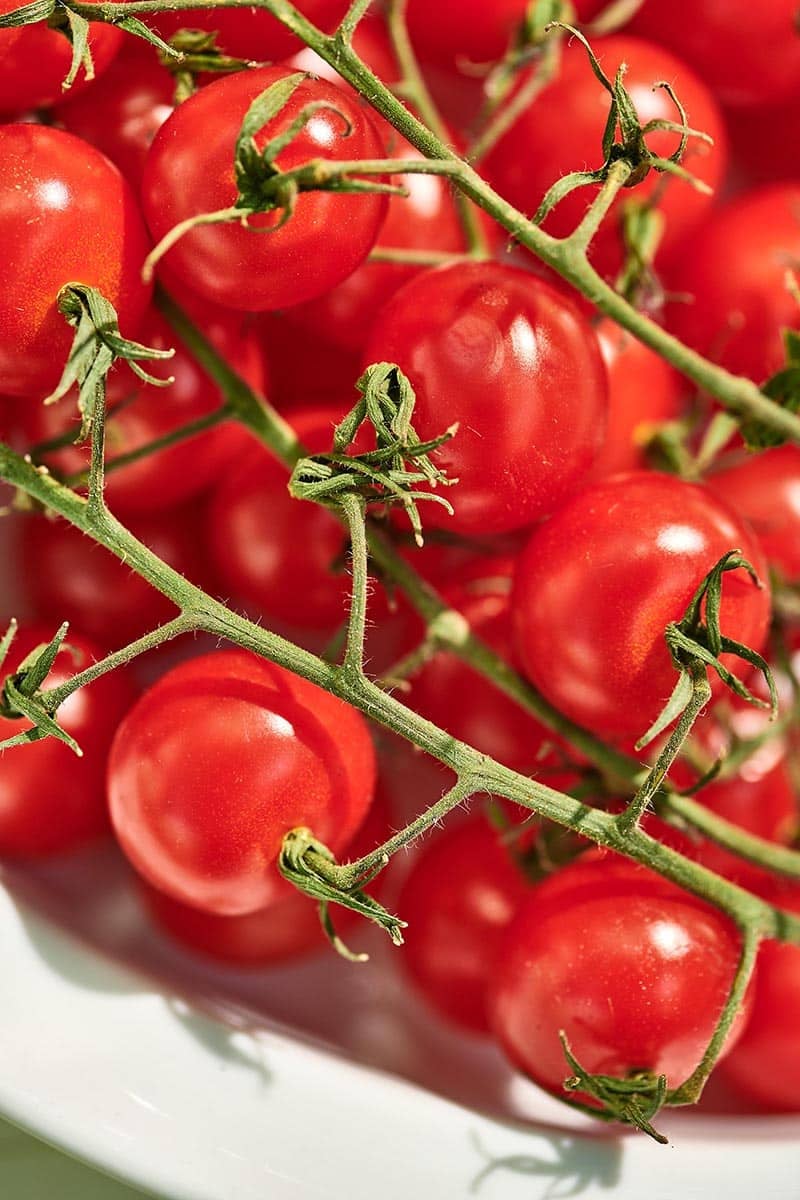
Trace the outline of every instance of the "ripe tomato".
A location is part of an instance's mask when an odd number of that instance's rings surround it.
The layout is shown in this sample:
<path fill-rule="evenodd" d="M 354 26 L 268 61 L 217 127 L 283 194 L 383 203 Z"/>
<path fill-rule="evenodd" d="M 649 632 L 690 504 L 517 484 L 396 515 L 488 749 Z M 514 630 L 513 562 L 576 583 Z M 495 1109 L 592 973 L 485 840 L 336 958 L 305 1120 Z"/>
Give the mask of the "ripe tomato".
<path fill-rule="evenodd" d="M 108 775 L 111 819 L 123 850 L 144 879 L 176 900 L 223 916 L 251 913 L 270 904 L 280 877 L 274 865 L 285 834 L 296 826 L 308 826 L 335 852 L 345 846 L 363 820 L 372 798 L 375 770 L 374 753 L 365 722 L 356 710 L 301 678 L 248 652 L 235 650 L 201 656 L 168 672 L 134 707 L 119 728 L 112 747 Z"/>
<path fill-rule="evenodd" d="M 597 324 L 596 331 L 608 374 L 609 403 L 608 426 L 605 441 L 591 471 L 592 479 L 599 479 L 618 472 L 647 467 L 646 445 L 658 424 L 680 418 L 687 399 L 688 386 L 685 379 L 666 361 L 607 317 Z"/>
<path fill-rule="evenodd" d="M 69 352 L 74 332 L 55 307 L 59 291 L 66 283 L 79 282 L 98 288 L 117 311 L 123 336 L 133 336 L 150 299 L 150 289 L 141 282 L 141 267 L 148 247 L 147 236 L 131 189 L 113 165 L 96 150 L 70 134 L 36 125 L 25 124 L 0 127 L 0 243 L 4 247 L 0 269 L 0 376 L 4 392 L 13 395 L 42 395 L 56 387 Z"/>
<path fill-rule="evenodd" d="M 685 59 L 724 104 L 739 106 L 757 105 L 789 98 L 800 93 L 800 43 L 796 0 L 771 0 L 759 10 L 757 34 L 752 25 L 753 9 L 748 0 L 674 0 L 666 6 L 658 0 L 646 0 L 630 24 L 631 31 L 664 45 Z"/>
<path fill-rule="evenodd" d="M 721 1078 L 747 1100 L 770 1112 L 800 1112 L 800 1030 L 796 1019 L 800 1000 L 800 946 L 770 940 L 763 943 L 759 949 L 751 1015 L 740 1040 L 721 1068 Z M 765 898 L 772 903 L 793 913 L 800 913 L 800 889 L 787 881 L 780 883 L 773 879 Z"/>
<path fill-rule="evenodd" d="M 448 828 L 425 845 L 406 880 L 397 902 L 397 910 L 408 923 L 402 962 L 426 999 L 445 1017 L 472 1032 L 489 1033 L 486 996 L 497 954 L 505 931 L 529 890 L 529 885 L 486 816 L 479 813 L 460 826 Z"/>
<path fill-rule="evenodd" d="M 488 4 L 479 0 L 414 0 L 409 0 L 407 14 L 409 31 L 413 45 L 423 61 L 455 66 L 464 61 L 483 64 L 491 63 L 501 58 L 509 47 L 512 37 L 522 25 L 529 7 L 528 0 L 495 0 Z"/>
<path fill-rule="evenodd" d="M 571 864 L 532 889 L 510 926 L 497 958 L 489 1002 L 493 1028 L 510 1060 L 542 1087 L 562 1096 L 562 1082 L 572 1074 L 558 1036 L 563 1029 L 575 1057 L 587 1072 L 625 1077 L 638 1070 L 667 1075 L 668 1086 L 680 1085 L 697 1066 L 712 1035 L 738 965 L 740 936 L 732 922 L 714 909 L 639 866 L 606 855 Z M 729 1036 L 726 1048 L 731 1049 L 747 1017 L 743 1008 Z M 591 1104 L 590 1097 L 578 1093 L 578 1099 Z"/>
<path fill-rule="evenodd" d="M 800 201 L 800 187 L 794 182 L 763 187 L 736 197 L 707 221 L 664 272 L 669 291 L 682 297 L 666 307 L 668 328 L 691 346 L 738 374 L 744 374 L 759 383 L 784 366 L 785 357 L 781 329 L 800 326 L 798 303 L 786 285 L 786 271 L 800 259 L 800 221 L 796 218 Z"/>
<path fill-rule="evenodd" d="M 217 48 L 229 55 L 247 60 L 270 61 L 284 58 L 298 46 L 298 39 L 271 14 L 261 9 L 243 9 L 189 10 L 162 13 L 148 18 L 148 23 L 166 40 L 181 29 L 200 29 L 218 33 Z M 347 0 L 299 0 L 296 7 L 302 15 L 326 32 L 332 32 L 347 10 Z"/>
<path fill-rule="evenodd" d="M 82 65 L 70 89 L 65 92 L 63 84 L 72 62 L 72 43 L 65 32 L 51 28 L 44 21 L 18 28 L 0 30 L 0 113 L 12 115 L 53 105 L 64 96 L 79 93 L 91 84 Z M 121 47 L 125 36 L 122 31 L 109 24 L 92 22 L 89 28 L 89 46 L 96 76 L 100 76 L 107 70 Z M 6 14 L 19 7 L 15 0 L 0 0 L 0 14 Z"/>
<path fill-rule="evenodd" d="M 25 593 L 38 617 L 58 622 L 66 619 L 108 648 L 118 648 L 178 615 L 175 606 L 118 558 L 65 521 L 37 515 L 26 518 L 19 539 L 17 556 Z M 185 507 L 126 520 L 128 528 L 162 559 L 192 581 L 214 592 L 218 591 L 205 558 L 205 547 L 197 535 L 198 511 L 197 501 Z"/>
<path fill-rule="evenodd" d="M 680 620 L 697 586 L 726 551 L 739 548 L 766 582 L 766 563 L 754 535 L 724 504 L 704 488 L 658 473 L 634 472 L 597 483 L 574 498 L 537 529 L 519 560 L 512 603 L 518 652 L 528 676 L 547 699 L 569 717 L 602 736 L 637 738 L 649 728 L 673 691 L 677 677 L 663 636 L 668 623 Z M 769 587 L 757 588 L 743 571 L 726 573 L 722 594 L 721 631 L 756 650 L 764 643 L 770 616 Z"/>
<path fill-rule="evenodd" d="M 156 926 L 180 944 L 208 958 L 240 967 L 258 967 L 293 959 L 311 953 L 329 949 L 329 942 L 322 929 L 317 904 L 280 877 L 275 883 L 274 894 L 269 905 L 254 912 L 236 916 L 226 916 L 190 907 L 141 882 L 140 895 Z M 379 789 L 362 827 L 340 857 L 345 861 L 353 861 L 382 843 L 390 836 L 388 809 Z M 332 905 L 331 914 L 337 934 L 348 936 L 352 927 L 363 928 L 365 924 L 352 910 Z M 382 873 L 369 886 L 369 894 L 379 899 L 386 875 Z"/>
<path fill-rule="evenodd" d="M 81 759 L 66 746 L 53 738 L 4 750 L 0 756 L 0 854 L 13 857 L 38 857 L 71 850 L 108 832 L 104 782 L 107 756 L 117 726 L 136 696 L 125 669 L 119 669 L 74 692 L 58 709 L 57 720 L 85 751 Z M 103 656 L 103 650 L 88 638 L 70 631 L 43 686 L 56 687 Z M 17 670 L 23 659 L 38 646 L 51 640 L 54 630 L 50 625 L 21 625 L 1 672 L 3 678 Z M 31 727 L 31 721 L 0 718 L 0 741 Z"/>
<path fill-rule="evenodd" d="M 237 222 L 197 227 L 183 237 L 166 256 L 165 265 L 187 286 L 211 301 L 237 309 L 260 311 L 298 303 L 329 290 L 355 270 L 373 246 L 386 213 L 386 196 L 374 194 L 357 195 L 318 191 L 300 195 L 291 218 L 278 230 L 281 212 L 263 213 L 250 219 L 251 230 Z M 230 208 L 237 196 L 234 179 L 234 148 L 243 118 L 252 102 L 269 87 L 293 73 L 285 68 L 274 67 L 237 73 L 215 81 L 181 104 L 156 135 L 145 165 L 142 188 L 145 211 L 153 236 L 159 240 L 178 223 L 194 215 Z M 277 157 L 277 164 L 285 171 L 319 157 L 333 161 L 383 157 L 383 144 L 365 109 L 346 92 L 324 81 L 309 78 L 299 86 L 278 116 L 268 123 L 254 139 L 259 147 L 286 130 L 308 105 L 325 104 Z"/>
<path fill-rule="evenodd" d="M 63 127 L 93 145 L 113 161 L 134 187 L 138 189 L 147 153 L 157 131 L 174 109 L 175 80 L 168 70 L 160 65 L 153 48 L 130 36 L 125 42 L 111 72 L 95 82 L 88 93 L 68 98 L 54 108 L 54 116 Z"/>
<path fill-rule="evenodd" d="M 593 73 L 584 49 L 575 44 L 565 47 L 558 77 L 549 84 L 494 147 L 484 163 L 486 174 L 500 194 L 527 213 L 535 210 L 553 183 L 571 171 L 599 168 L 602 164 L 602 138 L 611 99 Z M 622 61 L 630 67 L 624 79 L 642 124 L 654 119 L 678 120 L 675 105 L 663 89 L 653 90 L 656 81 L 669 80 L 686 110 L 689 125 L 712 136 L 714 147 L 696 138 L 689 139 L 682 165 L 714 190 L 724 178 L 727 160 L 724 122 L 712 95 L 687 66 L 660 47 L 622 35 L 594 40 L 593 47 L 606 73 L 611 79 Z M 620 267 L 623 252 L 620 223 L 625 196 L 637 202 L 651 198 L 658 188 L 658 206 L 665 223 L 660 253 L 671 248 L 696 226 L 710 208 L 711 198 L 682 181 L 652 172 L 644 182 L 619 197 L 592 244 L 591 259 L 601 274 L 612 274 Z M 566 236 L 576 227 L 597 189 L 581 187 L 563 199 L 542 226 L 556 236 Z M 659 131 L 647 136 L 647 144 L 653 153 L 667 157 L 676 150 L 680 139 L 673 133 Z"/>
<path fill-rule="evenodd" d="M 800 582 L 800 448 L 787 444 L 749 457 L 734 465 L 714 473 L 708 480 L 708 486 L 753 526 L 765 555 L 771 566 L 777 569 L 788 582 Z"/>
<path fill-rule="evenodd" d="M 220 391 L 156 309 L 148 311 L 139 334 L 144 343 L 158 349 L 177 348 L 174 358 L 148 363 L 149 373 L 160 379 L 175 379 L 167 389 L 142 384 L 122 363 L 109 375 L 107 393 L 109 416 L 106 428 L 107 461 L 135 450 L 218 409 L 223 401 Z M 231 420 L 107 474 L 106 500 L 115 512 L 154 512 L 187 500 L 211 484 L 234 458 L 253 444 L 253 439 L 236 423 Z M 202 332 L 246 380 L 259 391 L 263 389 L 263 362 L 255 332 L 245 329 L 241 315 L 200 303 L 189 306 Z M 25 426 L 30 446 L 78 429 L 79 415 L 75 396 L 71 394 L 54 406 L 28 405 Z M 43 456 L 43 461 L 66 475 L 88 469 L 89 447 L 71 445 Z"/>
<path fill-rule="evenodd" d="M 459 422 L 459 434 L 435 453 L 436 462 L 460 483 L 445 492 L 456 511 L 452 518 L 439 505 L 427 504 L 423 522 L 462 533 L 493 533 L 520 528 L 549 513 L 578 485 L 594 459 L 603 438 L 607 411 L 607 384 L 595 336 L 584 317 L 560 292 L 532 275 L 490 262 L 467 262 L 429 270 L 408 282 L 379 313 L 367 345 L 364 362 L 395 361 L 409 377 L 418 397 L 412 422 L 422 441 L 440 435 L 454 422 Z"/>

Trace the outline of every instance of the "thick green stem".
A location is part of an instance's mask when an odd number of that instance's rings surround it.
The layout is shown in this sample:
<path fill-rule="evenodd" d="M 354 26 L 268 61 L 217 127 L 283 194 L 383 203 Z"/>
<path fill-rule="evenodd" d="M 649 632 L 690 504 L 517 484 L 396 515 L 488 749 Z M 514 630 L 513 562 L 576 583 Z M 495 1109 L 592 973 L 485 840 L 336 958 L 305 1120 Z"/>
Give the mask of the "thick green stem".
<path fill-rule="evenodd" d="M 362 499 L 354 493 L 343 496 L 340 502 L 349 530 L 351 545 L 352 584 L 346 646 L 343 665 L 345 670 L 357 676 L 363 674 L 365 632 L 367 613 L 367 601 L 369 581 L 368 572 L 368 551 L 365 528 L 365 507 Z"/>

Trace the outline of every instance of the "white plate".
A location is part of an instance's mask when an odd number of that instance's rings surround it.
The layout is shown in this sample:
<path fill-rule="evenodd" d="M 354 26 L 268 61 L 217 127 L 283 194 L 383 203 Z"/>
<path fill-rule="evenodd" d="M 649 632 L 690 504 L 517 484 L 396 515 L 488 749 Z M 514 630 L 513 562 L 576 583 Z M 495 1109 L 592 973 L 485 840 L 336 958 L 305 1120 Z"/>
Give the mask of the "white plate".
<path fill-rule="evenodd" d="M 429 1017 L 399 983 L 391 948 L 373 940 L 374 961 L 362 968 L 325 956 L 302 966 L 255 972 L 222 972 L 179 954 L 146 931 L 116 853 L 107 850 L 25 874 L 5 869 L 0 894 L 0 945 L 4 967 L 0 991 L 0 1111 L 33 1133 L 128 1182 L 174 1200 L 309 1200 L 313 1198 L 458 1200 L 475 1194 L 488 1200 L 531 1200 L 578 1195 L 588 1200 L 685 1200 L 708 1195 L 747 1200 L 757 1193 L 773 1200 L 796 1200 L 800 1193 L 800 1121 L 671 1113 L 663 1123 L 674 1142 L 664 1149 L 640 1135 L 613 1136 L 588 1124 L 509 1072 L 494 1049 L 480 1041 L 463 1039 Z"/>

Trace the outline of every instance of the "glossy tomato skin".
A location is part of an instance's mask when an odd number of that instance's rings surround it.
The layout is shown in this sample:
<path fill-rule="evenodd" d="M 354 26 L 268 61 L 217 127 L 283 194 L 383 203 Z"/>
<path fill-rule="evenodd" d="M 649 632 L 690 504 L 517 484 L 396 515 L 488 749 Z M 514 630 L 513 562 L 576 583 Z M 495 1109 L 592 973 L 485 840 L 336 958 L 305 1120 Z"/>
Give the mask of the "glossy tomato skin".
<path fill-rule="evenodd" d="M 800 998 L 800 949 L 797 945 L 769 940 L 762 943 L 758 955 L 751 1016 L 739 1041 L 720 1069 L 721 1078 L 743 1098 L 769 1112 L 800 1112 L 800 1032 L 797 1015 Z M 771 903 L 796 915 L 800 912 L 800 891 L 796 884 L 784 881 L 780 884 L 773 878 L 763 897 Z"/>
<path fill-rule="evenodd" d="M 156 308 L 150 308 L 140 327 L 140 339 L 151 348 L 177 350 L 172 358 L 148 363 L 148 373 L 161 380 L 173 379 L 168 387 L 156 387 L 140 382 L 122 362 L 109 375 L 106 397 L 109 415 L 106 426 L 106 461 L 125 455 L 217 410 L 224 401 L 220 390 L 186 348 Z M 113 511 L 120 513 L 157 512 L 187 500 L 221 477 L 232 460 L 256 443 L 239 424 L 229 420 L 199 434 L 106 474 L 106 500 Z M 254 332 L 245 328 L 242 315 L 195 302 L 193 315 L 202 333 L 245 380 L 258 391 L 263 391 L 264 375 L 262 354 Z M 75 395 L 71 393 L 56 405 L 29 405 L 24 423 L 31 445 L 50 440 L 72 429 L 78 435 L 79 415 Z M 44 456 L 45 463 L 66 475 L 88 470 L 89 446 L 68 446 Z"/>
<path fill-rule="evenodd" d="M 80 745 L 85 755 L 80 759 L 68 747 L 52 738 L 4 750 L 0 756 L 0 855 L 11 857 L 41 857 L 69 851 L 109 832 L 104 789 L 106 760 L 116 728 L 135 698 L 135 691 L 124 667 L 71 694 L 56 714 L 61 725 Z M 56 687 L 104 656 L 104 651 L 91 640 L 70 630 L 44 686 Z M 51 641 L 56 625 L 21 625 L 3 667 L 3 677 L 13 672 L 36 647 Z M 0 741 L 31 727 L 29 721 L 0 718 Z"/>
<path fill-rule="evenodd" d="M 243 650 L 204 655 L 169 671 L 136 705 L 116 733 L 109 764 L 109 798 L 112 823 L 123 850 L 147 882 L 179 901 L 223 916 L 251 913 L 270 904 L 280 877 L 274 864 L 285 834 L 297 826 L 308 826 L 335 852 L 345 846 L 364 818 L 372 798 L 375 770 L 374 753 L 366 725 L 357 711 L 304 680 Z"/>
<path fill-rule="evenodd" d="M 46 618 L 58 624 L 65 619 L 107 648 L 117 649 L 178 615 L 175 605 L 111 553 L 62 519 L 35 515 L 25 519 L 19 540 L 18 559 L 27 598 L 39 618 Z M 151 515 L 145 514 L 126 519 L 127 528 L 163 560 L 193 582 L 216 593 L 218 589 L 205 556 L 205 549 L 197 535 L 198 519 L 197 501 L 186 506 Z"/>
<path fill-rule="evenodd" d="M 646 446 L 656 427 L 665 422 L 676 420 L 682 415 L 687 399 L 687 383 L 670 364 L 608 318 L 603 318 L 595 328 L 608 375 L 609 412 L 606 438 L 591 471 L 592 479 L 600 479 L 618 472 L 647 467 Z"/>
<path fill-rule="evenodd" d="M 330 943 L 322 928 L 318 905 L 280 877 L 276 882 L 271 903 L 255 912 L 234 916 L 226 916 L 190 907 L 141 882 L 140 894 L 145 908 L 157 927 L 179 944 L 206 958 L 238 967 L 262 967 L 330 949 Z M 353 861 L 373 849 L 391 836 L 388 809 L 379 789 L 362 826 L 341 856 L 342 861 Z M 337 905 L 332 915 L 337 934 L 349 936 L 351 928 L 361 929 L 366 924 L 351 910 Z M 381 874 L 370 885 L 370 894 L 379 899 L 385 874 Z"/>
<path fill-rule="evenodd" d="M 298 39 L 272 15 L 264 10 L 243 8 L 239 9 L 209 11 L 201 9 L 162 13 L 147 18 L 147 23 L 166 39 L 182 29 L 199 29 L 217 33 L 217 48 L 234 57 L 257 61 L 270 61 L 283 58 L 298 47 Z M 331 32 L 347 10 L 347 0 L 300 0 L 295 6 L 301 14 L 326 32 Z"/>
<path fill-rule="evenodd" d="M 796 182 L 762 187 L 733 198 L 702 226 L 665 271 L 665 281 L 669 291 L 692 299 L 676 300 L 665 308 L 668 328 L 688 344 L 735 373 L 744 374 L 760 384 L 785 364 L 782 329 L 799 327 L 797 302 L 786 285 L 787 266 L 800 258 L 800 224 L 796 216 L 800 202 L 800 187 Z"/>
<path fill-rule="evenodd" d="M 646 869 L 606 855 L 569 865 L 532 889 L 509 928 L 497 959 L 489 1000 L 493 1028 L 510 1060 L 539 1085 L 563 1097 L 562 1082 L 573 1073 L 564 1056 L 558 1033 L 563 1029 L 575 1058 L 589 1072 L 624 1077 L 635 1070 L 666 1074 L 669 1088 L 682 1083 L 700 1062 L 727 997 L 739 961 L 740 939 L 733 923 L 717 911 Z M 725 1048 L 731 1049 L 746 1020 L 746 1006 L 736 1019 Z"/>
<path fill-rule="evenodd" d="M 489 1033 L 485 999 L 498 950 L 508 926 L 529 890 L 522 872 L 485 815 L 477 814 L 461 825 L 447 828 L 427 843 L 410 871 L 397 902 L 397 910 L 408 923 L 402 963 L 425 999 L 446 1019 L 475 1033 Z"/>
<path fill-rule="evenodd" d="M 753 527 L 768 561 L 790 583 L 800 582 L 800 449 L 788 443 L 745 458 L 738 463 L 714 473 L 708 480 L 708 486 L 743 516 Z"/>
<path fill-rule="evenodd" d="M 572 171 L 599 168 L 602 164 L 602 136 L 609 109 L 609 95 L 595 78 L 584 49 L 577 42 L 565 49 L 558 77 L 543 91 L 491 151 L 484 164 L 486 174 L 500 194 L 527 213 L 533 213 L 553 183 Z M 654 82 L 669 80 L 685 107 L 690 125 L 714 138 L 713 147 L 697 139 L 690 139 L 682 164 L 714 191 L 724 178 L 727 162 L 726 136 L 722 115 L 707 88 L 685 64 L 651 43 L 620 35 L 592 40 L 593 47 L 606 74 L 612 78 L 623 60 L 629 67 L 624 80 L 643 125 L 653 119 L 678 120 L 675 106 L 664 89 L 653 90 Z M 665 190 L 657 205 L 666 222 L 658 257 L 686 237 L 709 210 L 713 199 L 685 182 L 651 172 L 645 181 L 619 197 L 592 244 L 591 259 L 601 273 L 609 275 L 619 270 L 623 254 L 620 224 L 622 203 L 646 200 L 656 188 Z M 592 187 L 575 190 L 554 209 L 542 227 L 556 236 L 566 236 L 578 225 L 597 189 Z M 669 157 L 679 145 L 674 133 L 656 132 L 647 137 L 648 147 L 656 154 Z"/>
<path fill-rule="evenodd" d="M 19 28 L 0 30 L 0 114 L 12 115 L 38 108 L 50 107 L 65 96 L 80 93 L 92 83 L 86 79 L 84 67 L 80 66 L 75 80 L 68 90 L 64 90 L 63 83 L 70 69 L 72 58 L 72 44 L 64 32 L 50 28 L 45 21 Z M 120 49 L 125 37 L 124 33 L 110 24 L 91 22 L 89 28 L 89 45 L 96 77 L 101 76 L 109 67 Z M 14 0 L 0 0 L 0 15 L 19 7 Z"/>
<path fill-rule="evenodd" d="M 704 488 L 655 472 L 630 472 L 593 485 L 564 505 L 551 519 L 538 527 L 519 560 L 512 602 L 517 650 L 527 675 L 548 700 L 574 721 L 607 738 L 637 738 L 649 728 L 671 695 L 677 678 L 663 635 L 668 623 L 680 620 L 698 585 L 719 559 L 731 549 L 740 549 L 765 584 L 759 589 L 743 571 L 727 573 L 722 589 L 721 631 L 757 650 L 764 644 L 771 612 L 766 563 L 754 535 L 732 511 Z"/>
<path fill-rule="evenodd" d="M 114 64 L 113 71 L 95 82 L 88 93 L 74 97 L 69 96 L 54 108 L 54 116 L 64 128 L 93 145 L 115 163 L 132 185 L 138 190 L 147 153 L 157 131 L 174 109 L 175 79 L 160 63 L 153 48 L 136 38 L 128 36 Z"/>
<path fill-rule="evenodd" d="M 98 288 L 117 310 L 121 332 L 133 337 L 150 298 L 150 289 L 141 282 L 141 269 L 149 241 L 130 186 L 103 155 L 73 135 L 41 126 L 24 124 L 0 127 L 0 243 L 4 247 L 0 268 L 0 376 L 6 394 L 43 396 L 56 387 L 75 333 L 55 307 L 59 291 L 66 283 L 79 282 Z"/>
<path fill-rule="evenodd" d="M 165 257 L 165 265 L 182 283 L 217 304 L 248 311 L 275 310 L 322 294 L 351 274 L 372 249 L 386 213 L 386 196 L 372 194 L 350 195 L 321 191 L 300 195 L 291 219 L 278 231 L 279 212 L 251 217 L 252 230 L 237 222 L 195 228 L 183 237 Z M 230 207 L 236 198 L 233 169 L 234 148 L 243 118 L 252 102 L 273 84 L 294 74 L 285 68 L 274 67 L 242 72 L 214 81 L 182 104 L 157 133 L 145 164 L 142 189 L 146 217 L 156 240 L 185 218 Z M 344 91 L 324 81 L 308 78 L 298 87 L 277 118 L 267 123 L 254 140 L 260 146 L 286 129 L 308 104 L 326 104 L 278 156 L 277 165 L 286 170 L 315 158 L 342 160 L 383 157 L 383 144 L 365 108 Z"/>
<path fill-rule="evenodd" d="M 749 0 L 672 0 L 668 5 L 656 0 L 646 0 L 629 25 L 631 31 L 667 47 L 686 60 L 707 84 L 723 104 L 744 107 L 779 101 L 800 94 L 800 44 L 795 0 L 772 0 L 759 11 L 757 37 L 752 25 L 753 8 Z"/>
<path fill-rule="evenodd" d="M 578 485 L 594 459 L 604 436 L 607 413 L 607 382 L 596 339 L 585 318 L 563 295 L 536 277 L 499 264 L 470 262 L 437 268 L 419 275 L 403 287 L 380 312 L 366 348 L 364 362 L 395 361 L 408 376 L 416 393 L 413 424 L 422 441 L 442 434 L 454 422 L 460 423 L 457 435 L 435 453 L 436 462 L 458 483 L 445 493 L 456 511 L 451 518 L 440 505 L 426 505 L 424 523 L 465 534 L 490 534 L 521 528 L 548 514 Z"/>

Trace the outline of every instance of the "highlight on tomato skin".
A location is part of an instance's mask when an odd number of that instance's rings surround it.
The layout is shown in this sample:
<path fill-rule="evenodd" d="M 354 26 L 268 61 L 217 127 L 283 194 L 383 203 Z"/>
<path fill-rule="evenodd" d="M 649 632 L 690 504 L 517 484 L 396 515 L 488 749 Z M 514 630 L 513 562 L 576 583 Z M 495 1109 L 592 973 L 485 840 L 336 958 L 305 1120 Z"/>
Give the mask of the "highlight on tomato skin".
<path fill-rule="evenodd" d="M 758 587 L 742 569 L 727 574 L 722 589 L 720 629 L 756 651 L 764 646 L 770 621 L 771 602 L 766 561 L 754 535 L 739 517 L 707 489 L 664 474 L 643 471 L 617 475 L 586 488 L 535 529 L 518 563 L 512 601 L 517 651 L 526 674 L 547 699 L 564 714 L 607 740 L 635 740 L 648 730 L 671 696 L 677 677 L 664 637 L 668 623 L 680 621 L 698 585 L 725 553 L 738 548 L 763 583 Z M 591 604 L 587 604 L 587 562 L 590 566 Z"/>
<path fill-rule="evenodd" d="M 245 650 L 229 650 L 201 656 L 170 670 L 141 699 L 118 728 L 109 760 L 108 787 L 111 820 L 123 851 L 148 882 L 178 901 L 223 916 L 243 915 L 268 906 L 283 881 L 275 864 L 285 835 L 296 827 L 307 827 L 335 853 L 345 846 L 366 816 L 374 791 L 375 755 L 365 720 L 356 709 L 298 676 Z"/>
<path fill-rule="evenodd" d="M 559 1034 L 563 1030 L 573 1055 L 586 1072 L 624 1078 L 635 1070 L 666 1075 L 669 1088 L 682 1084 L 700 1063 L 728 996 L 739 961 L 741 937 L 733 922 L 718 910 L 674 886 L 647 869 L 617 857 L 594 852 L 533 887 L 508 929 L 499 954 L 489 998 L 492 1026 L 510 1060 L 536 1083 L 563 1098 L 563 1081 L 573 1073 L 565 1057 Z M 750 997 L 733 1021 L 724 1050 L 730 1052 L 746 1025 Z M 580 1090 L 575 1097 L 583 1103 L 597 1103 Z"/>
<path fill-rule="evenodd" d="M 119 724 L 138 694 L 128 669 L 124 667 L 71 694 L 58 710 L 58 721 L 84 752 L 80 758 L 67 746 L 53 738 L 0 751 L 0 857 L 34 859 L 67 853 L 110 834 L 105 798 L 105 770 L 111 743 Z M 103 657 L 103 648 L 78 631 L 70 630 L 43 685 L 55 688 Z M 3 677 L 14 673 L 29 654 L 52 641 L 56 625 L 27 623 L 20 625 L 3 668 Z M 0 717 L 0 741 L 32 727 L 29 720 Z"/>

